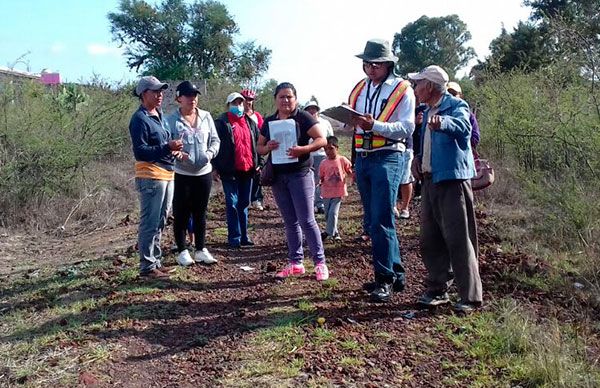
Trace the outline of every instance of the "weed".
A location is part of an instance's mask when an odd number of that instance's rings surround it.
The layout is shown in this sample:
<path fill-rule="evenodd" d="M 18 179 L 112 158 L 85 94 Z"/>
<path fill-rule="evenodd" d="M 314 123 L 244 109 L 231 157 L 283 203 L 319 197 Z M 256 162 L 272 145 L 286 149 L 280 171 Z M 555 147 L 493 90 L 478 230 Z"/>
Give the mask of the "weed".
<path fill-rule="evenodd" d="M 342 341 L 340 344 L 339 344 L 342 349 L 346 350 L 350 350 L 354 351 L 359 350 L 361 346 L 360 345 L 357 341 L 350 339 Z"/>
<path fill-rule="evenodd" d="M 343 367 L 359 367 L 364 365 L 364 361 L 362 359 L 354 357 L 344 357 L 339 361 L 339 365 Z"/>
<path fill-rule="evenodd" d="M 309 301 L 305 299 L 301 299 L 298 303 L 298 309 L 303 312 L 306 313 L 312 313 L 316 311 L 316 307 Z"/>
<path fill-rule="evenodd" d="M 335 340 L 336 336 L 335 332 L 321 327 L 317 327 L 313 332 L 313 340 L 316 345 L 321 345 L 325 343 L 331 342 Z"/>

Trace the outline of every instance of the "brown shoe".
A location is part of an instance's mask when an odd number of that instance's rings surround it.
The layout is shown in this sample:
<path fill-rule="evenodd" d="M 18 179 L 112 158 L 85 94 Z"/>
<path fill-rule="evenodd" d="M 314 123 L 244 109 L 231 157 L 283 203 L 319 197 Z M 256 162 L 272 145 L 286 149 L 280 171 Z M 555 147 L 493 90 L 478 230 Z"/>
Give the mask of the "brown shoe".
<path fill-rule="evenodd" d="M 150 279 L 165 280 L 169 279 L 170 275 L 167 273 L 162 272 L 160 269 L 155 268 L 147 272 L 141 273 L 140 274 L 140 278 L 146 279 Z"/>

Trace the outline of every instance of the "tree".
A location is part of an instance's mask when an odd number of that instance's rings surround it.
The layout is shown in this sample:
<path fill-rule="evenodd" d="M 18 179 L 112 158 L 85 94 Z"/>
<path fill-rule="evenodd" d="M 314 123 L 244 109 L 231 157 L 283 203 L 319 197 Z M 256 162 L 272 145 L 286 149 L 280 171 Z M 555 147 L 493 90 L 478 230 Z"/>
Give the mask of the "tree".
<path fill-rule="evenodd" d="M 271 50 L 257 45 L 253 42 L 245 42 L 235 46 L 233 38 L 240 30 L 225 6 L 215 1 L 196 1 L 189 5 L 183 0 L 165 0 L 156 6 L 152 6 L 143 0 L 120 0 L 119 11 L 108 15 L 114 40 L 125 46 L 125 55 L 130 68 L 165 79 L 216 78 L 227 78 L 238 82 L 258 78 L 267 70 L 270 60 Z"/>
<path fill-rule="evenodd" d="M 448 15 L 450 16 L 430 18 L 424 15 L 414 22 L 407 24 L 400 32 L 395 34 L 392 47 L 399 60 L 396 68 L 402 74 L 419 70 L 428 65 L 437 64 L 446 70 L 452 79 L 456 72 L 476 56 L 474 49 L 465 45 L 471 39 L 471 35 L 466 26 L 457 15 Z"/>
<path fill-rule="evenodd" d="M 483 62 L 476 66 L 476 70 L 485 70 L 494 69 L 504 72 L 516 69 L 531 71 L 559 62 L 562 66 L 573 67 L 577 72 L 583 67 L 588 72 L 590 68 L 596 67 L 594 57 L 600 46 L 600 2 L 596 0 L 525 0 L 524 5 L 532 7 L 532 13 L 527 22 L 520 22 L 513 32 L 509 34 L 504 28 L 501 35 L 492 41 L 490 45 L 491 55 Z"/>
<path fill-rule="evenodd" d="M 520 22 L 510 35 L 503 27 L 501 34 L 490 43 L 490 48 L 491 54 L 484 63 L 480 63 L 476 68 L 477 70 L 494 69 L 505 72 L 518 68 L 527 71 L 533 71 L 551 63 L 553 50 L 552 42 L 547 39 L 547 35 L 542 32 L 538 27 L 529 22 Z"/>

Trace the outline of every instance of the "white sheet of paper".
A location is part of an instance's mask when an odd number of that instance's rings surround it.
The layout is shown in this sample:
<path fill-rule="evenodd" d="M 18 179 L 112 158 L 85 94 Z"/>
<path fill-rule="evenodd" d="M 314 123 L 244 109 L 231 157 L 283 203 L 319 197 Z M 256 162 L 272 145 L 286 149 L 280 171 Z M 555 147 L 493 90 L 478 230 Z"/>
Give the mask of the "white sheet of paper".
<path fill-rule="evenodd" d="M 276 149 L 271 151 L 272 163 L 275 164 L 285 164 L 299 161 L 297 157 L 292 158 L 287 155 L 287 150 L 292 147 L 297 146 L 296 127 L 295 121 L 291 118 L 286 120 L 269 121 L 269 127 L 270 139 L 278 142 L 280 146 Z"/>

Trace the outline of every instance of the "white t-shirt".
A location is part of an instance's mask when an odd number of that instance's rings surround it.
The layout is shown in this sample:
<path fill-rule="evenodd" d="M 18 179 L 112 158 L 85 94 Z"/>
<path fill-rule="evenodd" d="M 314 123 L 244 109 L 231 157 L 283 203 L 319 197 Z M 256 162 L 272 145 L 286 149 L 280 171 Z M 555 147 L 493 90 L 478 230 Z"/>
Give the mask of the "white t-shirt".
<path fill-rule="evenodd" d="M 333 128 L 332 127 L 329 121 L 320 117 L 318 118 L 319 124 L 324 133 L 323 134 L 325 138 L 329 137 L 330 136 L 334 136 Z M 325 152 L 324 148 L 320 148 L 319 150 L 311 152 L 311 156 L 316 155 L 326 156 Z M 310 144 L 313 140 L 311 139 L 309 143 Z"/>

